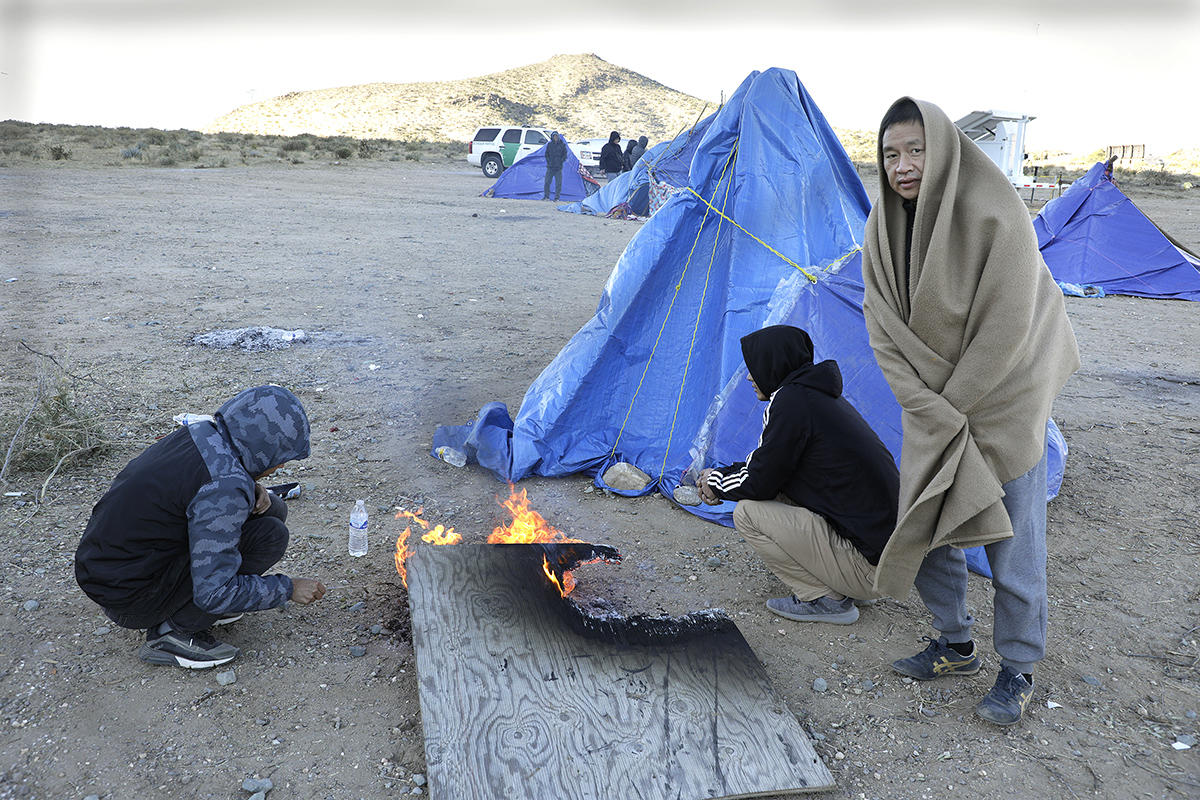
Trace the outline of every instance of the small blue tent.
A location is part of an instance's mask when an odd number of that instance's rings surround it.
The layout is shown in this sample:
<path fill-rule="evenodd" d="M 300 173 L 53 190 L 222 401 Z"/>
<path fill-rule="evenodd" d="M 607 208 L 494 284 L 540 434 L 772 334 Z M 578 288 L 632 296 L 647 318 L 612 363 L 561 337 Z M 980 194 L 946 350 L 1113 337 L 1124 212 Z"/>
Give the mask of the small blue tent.
<path fill-rule="evenodd" d="M 560 211 L 598 215 L 607 215 L 624 207 L 630 213 L 640 216 L 648 216 L 650 204 L 650 184 L 652 178 L 679 187 L 688 185 L 688 171 L 697 146 L 716 114 L 707 117 L 682 132 L 672 140 L 659 143 L 648 149 L 630 171 L 623 173 L 586 199 L 559 207 Z"/>
<path fill-rule="evenodd" d="M 545 149 L 548 144 L 531 153 L 504 170 L 499 177 L 481 196 L 490 197 L 535 200 L 543 199 L 544 181 L 546 170 Z M 562 190 L 558 199 L 577 200 L 587 197 L 588 183 L 581 174 L 579 160 L 568 146 L 566 159 L 562 169 Z M 551 193 L 556 185 L 551 182 Z"/>
<path fill-rule="evenodd" d="M 1033 221 L 1042 255 L 1056 280 L 1062 283 L 1099 287 L 1105 294 L 1121 294 L 1152 298 L 1200 300 L 1200 259 L 1163 232 L 1124 195 L 1112 180 L 1111 172 L 1104 163 L 1096 163 L 1085 176 L 1071 185 L 1061 196 L 1048 203 Z"/>
<path fill-rule="evenodd" d="M 757 445 L 763 407 L 746 381 L 739 339 L 770 324 L 794 324 L 810 332 L 818 359 L 835 358 L 843 373 L 844 393 L 897 456 L 901 437 L 900 410 L 876 362 L 863 320 L 860 241 L 870 204 L 852 163 L 811 97 L 791 70 L 772 69 L 746 77 L 697 143 L 686 190 L 675 195 L 635 233 L 608 280 L 596 313 L 528 388 L 515 421 L 501 402 L 487 404 L 472 425 L 438 428 L 432 446 L 456 448 L 503 480 L 516 481 L 530 474 L 557 476 L 582 472 L 598 477 L 614 462 L 630 462 L 653 478 L 641 495 L 657 489 L 668 497 L 704 467 L 740 461 Z M 688 507 L 693 514 L 729 525 L 734 503 Z M 1064 454 L 1052 437 L 1050 471 L 1056 491 Z"/>

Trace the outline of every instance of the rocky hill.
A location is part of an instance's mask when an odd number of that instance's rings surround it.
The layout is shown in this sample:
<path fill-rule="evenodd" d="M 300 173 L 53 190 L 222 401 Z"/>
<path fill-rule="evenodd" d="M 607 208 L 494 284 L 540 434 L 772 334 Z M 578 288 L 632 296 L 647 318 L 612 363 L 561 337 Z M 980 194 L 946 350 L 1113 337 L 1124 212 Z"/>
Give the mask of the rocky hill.
<path fill-rule="evenodd" d="M 291 136 L 302 133 L 405 140 L 456 141 L 468 140 L 478 126 L 489 124 L 508 124 L 556 128 L 570 139 L 605 135 L 614 128 L 626 136 L 645 134 L 655 141 L 672 136 L 698 118 L 707 103 L 589 54 L 555 56 L 543 62 L 465 80 L 412 83 L 379 83 L 295 92 L 240 107 L 214 121 L 207 130 Z"/>

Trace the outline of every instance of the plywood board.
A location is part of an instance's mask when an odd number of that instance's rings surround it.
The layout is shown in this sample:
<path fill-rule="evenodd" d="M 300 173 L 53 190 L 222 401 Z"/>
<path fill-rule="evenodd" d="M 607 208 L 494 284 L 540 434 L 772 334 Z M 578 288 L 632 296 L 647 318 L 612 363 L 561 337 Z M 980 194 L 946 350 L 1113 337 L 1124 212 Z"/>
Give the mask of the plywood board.
<path fill-rule="evenodd" d="M 668 622 L 659 619 L 591 618 L 560 597 L 542 571 L 542 545 L 458 545 L 418 548 L 408 562 L 409 593 L 431 795 L 442 800 L 545 800 L 680 800 L 792 794 L 830 789 L 834 781 L 792 714 L 773 689 L 759 661 L 733 623 L 722 615 L 696 615 Z"/>

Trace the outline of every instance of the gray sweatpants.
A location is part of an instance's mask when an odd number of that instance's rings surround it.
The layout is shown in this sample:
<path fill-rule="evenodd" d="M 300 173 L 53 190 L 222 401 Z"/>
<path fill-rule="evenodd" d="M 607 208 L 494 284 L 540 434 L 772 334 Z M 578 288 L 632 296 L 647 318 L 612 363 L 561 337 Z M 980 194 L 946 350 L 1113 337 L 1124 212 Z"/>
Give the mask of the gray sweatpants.
<path fill-rule="evenodd" d="M 1003 485 L 1005 493 L 1003 501 L 1013 526 L 1014 538 L 986 546 L 985 551 L 993 574 L 994 602 L 993 642 L 1003 664 L 1020 673 L 1032 673 L 1035 664 L 1044 657 L 1048 611 L 1046 569 L 1046 491 L 1047 459 L 1045 449 L 1041 461 L 1027 473 Z M 929 552 L 924 560 L 915 581 L 919 595 L 933 617 L 933 626 L 951 642 L 965 642 L 971 640 L 971 629 L 975 621 L 966 609 L 967 569 L 964 551 L 944 545 Z"/>

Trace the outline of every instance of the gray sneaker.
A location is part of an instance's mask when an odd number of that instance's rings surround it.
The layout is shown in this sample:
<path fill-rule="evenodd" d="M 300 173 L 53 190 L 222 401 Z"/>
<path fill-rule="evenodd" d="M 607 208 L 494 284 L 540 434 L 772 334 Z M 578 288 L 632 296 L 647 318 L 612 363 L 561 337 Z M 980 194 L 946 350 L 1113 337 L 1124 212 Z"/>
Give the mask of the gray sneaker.
<path fill-rule="evenodd" d="M 189 634 L 181 633 L 172 630 L 160 635 L 151 629 L 147 631 L 147 641 L 139 648 L 138 657 L 147 663 L 174 665 L 189 669 L 202 669 L 220 665 L 231 661 L 240 652 L 237 647 L 218 641 L 206 631 Z"/>
<path fill-rule="evenodd" d="M 838 600 L 825 596 L 813 601 L 799 601 L 794 594 L 788 597 L 771 599 L 766 602 L 767 609 L 778 615 L 795 621 L 810 622 L 821 622 L 846 625 L 854 623 L 859 617 L 859 612 L 852 598 L 848 597 Z"/>

